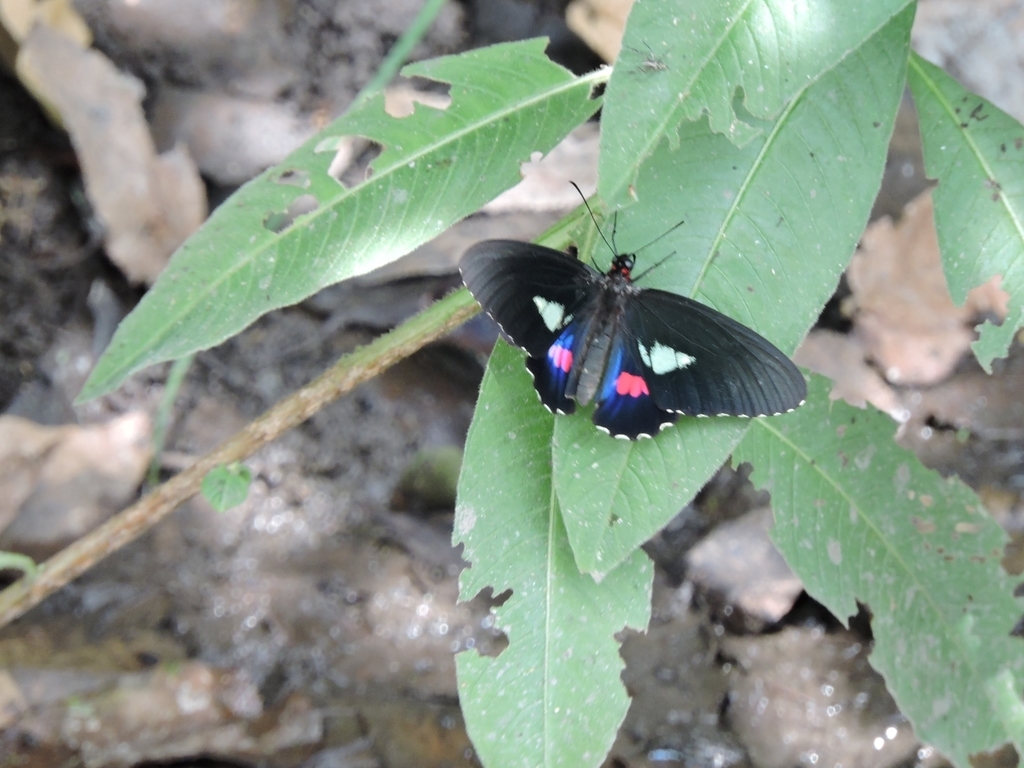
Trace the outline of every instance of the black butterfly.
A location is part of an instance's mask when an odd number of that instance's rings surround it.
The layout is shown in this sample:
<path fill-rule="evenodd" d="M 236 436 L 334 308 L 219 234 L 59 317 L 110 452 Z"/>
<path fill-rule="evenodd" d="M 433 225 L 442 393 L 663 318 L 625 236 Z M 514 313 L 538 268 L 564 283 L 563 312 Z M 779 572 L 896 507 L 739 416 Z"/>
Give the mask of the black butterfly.
<path fill-rule="evenodd" d="M 536 244 L 493 239 L 472 246 L 461 259 L 460 268 L 466 287 L 511 340 L 529 354 L 526 362 L 543 405 L 560 414 L 572 414 L 576 406 L 596 401 L 593 422 L 600 429 L 618 438 L 650 437 L 677 420 L 677 414 L 750 416 L 771 415 L 795 409 L 805 399 L 806 383 L 798 368 L 769 341 L 740 323 L 692 299 L 661 290 L 640 288 L 631 283 L 634 254 L 616 254 L 607 275 L 568 255 Z"/>

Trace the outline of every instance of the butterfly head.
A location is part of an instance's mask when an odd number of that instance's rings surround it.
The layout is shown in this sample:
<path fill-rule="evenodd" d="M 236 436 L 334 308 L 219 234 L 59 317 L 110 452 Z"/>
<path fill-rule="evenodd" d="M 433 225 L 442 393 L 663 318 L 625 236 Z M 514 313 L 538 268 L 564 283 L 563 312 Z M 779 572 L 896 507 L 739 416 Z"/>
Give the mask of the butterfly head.
<path fill-rule="evenodd" d="M 608 273 L 609 276 L 619 276 L 629 281 L 631 280 L 631 272 L 635 263 L 635 254 L 617 254 L 614 258 L 610 269 Z"/>

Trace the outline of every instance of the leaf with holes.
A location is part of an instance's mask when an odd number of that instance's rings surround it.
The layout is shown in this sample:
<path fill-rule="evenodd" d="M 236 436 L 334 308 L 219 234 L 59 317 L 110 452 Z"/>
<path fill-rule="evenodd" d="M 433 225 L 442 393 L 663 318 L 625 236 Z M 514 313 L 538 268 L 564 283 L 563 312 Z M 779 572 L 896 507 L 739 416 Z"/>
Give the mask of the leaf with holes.
<path fill-rule="evenodd" d="M 962 306 L 969 291 L 995 275 L 1002 277 L 1001 288 L 1010 294 L 1007 319 L 999 326 L 986 322 L 980 327 L 980 338 L 972 345 L 980 362 L 989 372 L 993 358 L 1005 356 L 1018 329 L 1024 325 L 1024 144 L 1024 126 L 986 100 L 966 90 L 943 71 L 914 54 L 911 59 L 908 79 L 919 114 L 927 175 L 939 182 L 933 193 L 936 226 L 945 273 L 954 302 Z"/>
<path fill-rule="evenodd" d="M 520 166 L 535 152 L 546 152 L 599 107 L 591 88 L 604 75 L 577 78 L 545 57 L 543 39 L 487 48 L 407 66 L 402 73 L 450 84 L 451 106 L 442 110 L 419 105 L 411 116 L 395 119 L 384 112 L 382 95 L 358 105 L 275 167 L 243 187 L 217 209 L 205 225 L 182 246 L 156 284 L 123 323 L 86 384 L 79 400 L 93 398 L 112 389 L 134 370 L 219 344 L 270 310 L 296 303 L 325 286 L 372 270 L 400 257 L 520 181 Z M 365 180 L 348 189 L 331 176 L 330 165 L 343 136 L 365 137 L 384 146 Z"/>
<path fill-rule="evenodd" d="M 828 400 L 829 381 L 813 376 L 807 406 L 791 414 L 754 423 L 734 453 L 735 461 L 754 465 L 753 483 L 770 491 L 776 523 L 771 536 L 810 594 L 843 620 L 858 613 L 858 601 L 871 609 L 874 648 L 870 658 L 920 739 L 935 746 L 962 768 L 970 766 L 969 755 L 1015 741 L 1019 750 L 1023 733 L 1012 725 L 1024 705 L 1019 695 L 1024 685 L 1024 641 L 1010 635 L 1023 607 L 1012 595 L 1013 585 L 1000 565 L 1007 536 L 988 516 L 976 496 L 956 479 L 943 479 L 893 442 L 894 423 L 886 416 Z"/>
<path fill-rule="evenodd" d="M 825 0 L 796 4 L 785 0 L 697 0 L 681 5 L 675 0 L 645 0 L 631 8 L 619 57 L 606 92 L 607 103 L 602 115 L 599 193 L 615 206 L 629 204 L 640 191 L 633 187 L 640 166 L 666 137 L 675 147 L 677 126 L 707 114 L 711 131 L 725 135 L 739 147 L 763 133 L 765 121 L 775 121 L 785 105 L 859 49 L 897 16 L 913 13 L 913 4 L 907 0 L 876 0 L 860 3 Z"/>
<path fill-rule="evenodd" d="M 508 634 L 509 646 L 495 659 L 470 650 L 457 655 L 458 690 L 467 728 L 483 764 L 491 766 L 600 766 L 631 701 L 620 679 L 623 664 L 614 635 L 625 627 L 641 630 L 647 626 L 654 568 L 644 552 L 636 552 L 600 585 L 576 568 L 551 486 L 550 443 L 554 417 L 539 408 L 520 353 L 499 342 L 484 379 L 481 396 L 488 417 L 475 422 L 468 435 L 455 521 L 454 542 L 464 544 L 464 556 L 472 565 L 460 577 L 460 596 L 466 601 L 490 585 L 496 595 L 511 589 L 511 595 L 495 612 L 496 626 Z"/>

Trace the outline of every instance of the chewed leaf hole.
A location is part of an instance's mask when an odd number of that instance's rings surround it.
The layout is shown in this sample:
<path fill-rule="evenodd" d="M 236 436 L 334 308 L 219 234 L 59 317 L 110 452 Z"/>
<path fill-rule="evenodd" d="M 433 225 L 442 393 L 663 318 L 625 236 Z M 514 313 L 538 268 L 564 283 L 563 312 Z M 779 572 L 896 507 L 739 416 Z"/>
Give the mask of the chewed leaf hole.
<path fill-rule="evenodd" d="M 343 158 L 341 153 L 337 154 L 329 169 L 329 174 L 347 189 L 358 185 L 372 176 L 372 162 L 383 152 L 384 148 L 381 144 L 363 139 L 359 139 L 359 144 L 347 158 Z"/>
<path fill-rule="evenodd" d="M 486 587 L 473 598 L 462 603 L 472 614 L 480 617 L 472 634 L 472 642 L 467 641 L 461 650 L 474 650 L 482 656 L 489 657 L 498 657 L 508 646 L 508 636 L 496 626 L 496 619 L 495 610 L 503 605 L 512 595 L 512 589 L 507 589 L 495 596 L 492 587 Z"/>
<path fill-rule="evenodd" d="M 310 194 L 304 194 L 296 198 L 285 211 L 269 213 L 263 220 L 263 226 L 275 234 L 284 231 L 300 216 L 313 212 L 320 206 L 316 197 Z"/>
<path fill-rule="evenodd" d="M 396 118 L 407 118 L 415 112 L 417 103 L 436 110 L 445 110 L 451 105 L 450 84 L 416 77 L 411 79 L 401 78 L 393 85 L 386 90 L 384 96 L 384 109 L 387 114 Z"/>
<path fill-rule="evenodd" d="M 356 135 L 329 136 L 320 141 L 315 148 L 315 153 L 333 152 L 334 156 L 328 167 L 328 175 L 343 184 L 346 188 L 351 185 L 342 180 L 352 166 L 367 163 L 380 154 L 383 149 L 382 145 L 376 143 L 365 137 Z M 369 160 L 363 160 L 368 151 L 373 153 Z"/>
<path fill-rule="evenodd" d="M 308 171 L 301 169 L 288 169 L 277 175 L 274 180 L 280 184 L 298 187 L 304 189 L 309 187 L 310 183 L 310 177 Z"/>

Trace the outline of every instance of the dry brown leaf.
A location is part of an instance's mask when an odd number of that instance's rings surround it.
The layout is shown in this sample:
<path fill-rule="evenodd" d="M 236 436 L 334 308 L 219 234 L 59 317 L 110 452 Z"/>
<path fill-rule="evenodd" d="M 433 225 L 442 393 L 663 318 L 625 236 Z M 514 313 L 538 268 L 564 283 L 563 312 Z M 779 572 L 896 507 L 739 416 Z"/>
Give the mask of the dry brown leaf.
<path fill-rule="evenodd" d="M 75 9 L 71 0 L 0 0 L 0 24 L 7 33 L 10 45 L 0 44 L 0 55 L 10 68 L 14 68 L 18 47 L 37 23 L 45 25 L 86 47 L 92 44 L 92 32 Z"/>
<path fill-rule="evenodd" d="M 547 154 L 523 164 L 521 168 L 522 181 L 514 187 L 506 191 L 483 207 L 482 211 L 492 214 L 526 211 L 561 211 L 573 209 L 580 204 L 580 195 L 569 182 L 575 182 L 586 197 L 596 192 L 599 131 L 595 123 L 585 123 L 575 129 Z"/>
<path fill-rule="evenodd" d="M 803 589 L 802 581 L 791 570 L 769 537 L 773 512 L 766 506 L 748 512 L 738 519 L 727 521 L 716 527 L 686 554 L 687 578 L 710 595 L 709 602 L 733 606 L 740 613 L 733 620 L 747 631 L 756 632 L 781 620 L 792 608 Z"/>
<path fill-rule="evenodd" d="M 280 161 L 316 132 L 311 117 L 299 113 L 293 104 L 234 95 L 223 92 L 192 90 L 164 86 L 157 95 L 153 107 L 153 132 L 156 143 L 161 147 L 184 145 L 204 174 L 225 185 L 240 185 Z"/>
<path fill-rule="evenodd" d="M 103 425 L 46 427 L 15 416 L 0 416 L 0 522 L 6 521 L 0 540 L 0 549 L 13 550 L 41 559 L 82 535 L 121 508 L 135 493 L 151 458 L 149 417 L 142 413 L 128 413 Z"/>
<path fill-rule="evenodd" d="M 36 25 L 25 39 L 17 60 L 18 74 L 40 101 L 58 115 L 69 133 L 82 168 L 86 192 L 106 230 L 106 248 L 109 256 L 133 282 L 152 282 L 162 270 L 173 251 L 201 224 L 206 214 L 205 190 L 196 168 L 183 149 L 157 156 L 142 109 L 143 87 L 135 78 L 119 73 L 108 59 L 43 25 Z"/>
<path fill-rule="evenodd" d="M 12 416 L 0 416 L 0 531 L 4 530 L 15 518 L 21 505 L 29 496 L 38 483 L 39 476 L 50 452 L 66 435 L 73 427 L 43 427 L 26 419 Z"/>
<path fill-rule="evenodd" d="M 794 361 L 799 365 L 832 379 L 834 386 L 829 398 L 843 400 L 858 407 L 863 407 L 868 403 L 896 417 L 902 409 L 894 391 L 867 361 L 864 346 L 858 337 L 827 330 L 812 330 L 794 354 Z"/>
<path fill-rule="evenodd" d="M 613 62 L 618 55 L 625 24 L 634 0 L 573 0 L 566 9 L 566 22 L 570 29 L 574 32 L 596 53 L 607 62 Z"/>
<path fill-rule="evenodd" d="M 949 294 L 941 263 L 934 223 L 931 196 L 926 192 L 906 207 L 903 217 L 897 224 L 885 217 L 868 228 L 849 268 L 848 277 L 856 309 L 855 328 L 870 356 L 881 368 L 889 382 L 905 384 L 931 384 L 947 377 L 975 337 L 972 322 L 985 313 L 1006 316 L 1005 294 L 998 289 L 998 277 L 971 291 L 963 307 L 956 307 Z"/>

